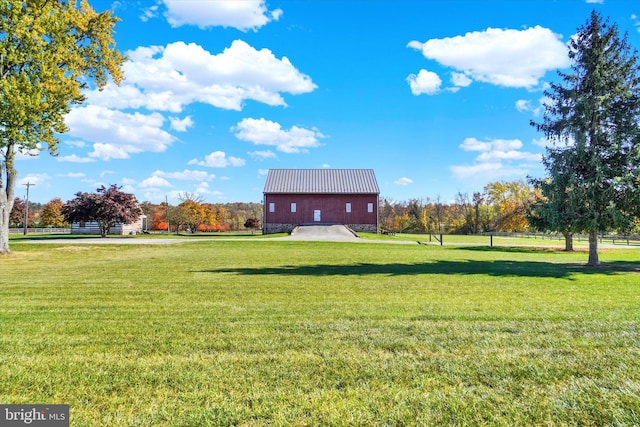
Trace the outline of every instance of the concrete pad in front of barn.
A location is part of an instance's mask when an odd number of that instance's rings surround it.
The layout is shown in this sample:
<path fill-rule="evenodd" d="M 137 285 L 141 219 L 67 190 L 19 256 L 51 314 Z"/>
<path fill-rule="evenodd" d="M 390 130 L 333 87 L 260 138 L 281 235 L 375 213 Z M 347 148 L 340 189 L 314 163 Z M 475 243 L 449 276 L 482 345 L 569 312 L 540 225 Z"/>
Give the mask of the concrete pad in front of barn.
<path fill-rule="evenodd" d="M 295 240 L 324 241 L 339 241 L 337 242 L 357 241 L 362 240 L 344 225 L 333 224 L 331 225 L 301 225 L 294 228 L 291 234 L 288 238 Z"/>

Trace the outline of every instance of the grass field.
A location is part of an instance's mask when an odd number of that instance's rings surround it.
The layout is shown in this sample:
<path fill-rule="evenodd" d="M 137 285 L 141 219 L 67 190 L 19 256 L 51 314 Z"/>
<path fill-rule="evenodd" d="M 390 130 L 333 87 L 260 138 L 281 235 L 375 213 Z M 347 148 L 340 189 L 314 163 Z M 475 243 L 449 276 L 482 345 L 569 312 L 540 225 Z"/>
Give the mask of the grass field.
<path fill-rule="evenodd" d="M 19 238 L 12 241 L 13 254 L 0 259 L 0 403 L 69 403 L 72 426 L 341 425 L 640 425 L 640 249 L 601 250 L 602 269 L 585 269 L 586 254 L 524 247 L 443 246 L 281 241 L 248 238 L 240 241 L 211 240 L 163 245 L 34 244 Z"/>

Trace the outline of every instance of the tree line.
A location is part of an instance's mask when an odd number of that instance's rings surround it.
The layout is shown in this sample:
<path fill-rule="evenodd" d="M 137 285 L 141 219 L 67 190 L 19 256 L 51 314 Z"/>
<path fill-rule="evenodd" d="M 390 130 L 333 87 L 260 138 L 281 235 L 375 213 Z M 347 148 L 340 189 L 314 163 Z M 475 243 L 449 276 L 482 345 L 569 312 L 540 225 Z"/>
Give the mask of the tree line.
<path fill-rule="evenodd" d="M 434 199 L 413 199 L 402 202 L 393 201 L 387 198 L 381 198 L 379 211 L 380 225 L 382 231 L 456 234 L 474 234 L 486 232 L 524 232 L 533 230 L 528 220 L 527 211 L 540 193 L 531 185 L 521 180 L 514 181 L 498 181 L 487 184 L 482 191 L 471 194 L 459 192 L 453 201 L 444 202 L 438 197 Z"/>
<path fill-rule="evenodd" d="M 171 205 L 164 202 L 159 204 L 146 201 L 138 203 L 134 196 L 120 191 L 119 187 L 112 185 L 107 188 L 98 188 L 95 193 L 77 193 L 74 199 L 64 202 L 59 198 L 55 198 L 44 204 L 28 201 L 28 227 L 57 228 L 69 228 L 72 222 L 93 221 L 104 224 L 105 232 L 118 221 L 135 221 L 139 215 L 147 215 L 149 230 L 166 231 L 205 232 L 256 229 L 261 227 L 262 203 L 241 202 L 227 203 L 207 203 L 198 195 L 191 193 L 180 193 L 180 204 Z M 15 198 L 9 218 L 10 228 L 24 228 L 25 212 L 25 199 Z M 129 216 L 123 216 L 124 211 L 133 213 Z M 112 206 L 114 210 L 108 210 L 106 206 Z M 115 199 L 115 203 L 107 202 Z"/>

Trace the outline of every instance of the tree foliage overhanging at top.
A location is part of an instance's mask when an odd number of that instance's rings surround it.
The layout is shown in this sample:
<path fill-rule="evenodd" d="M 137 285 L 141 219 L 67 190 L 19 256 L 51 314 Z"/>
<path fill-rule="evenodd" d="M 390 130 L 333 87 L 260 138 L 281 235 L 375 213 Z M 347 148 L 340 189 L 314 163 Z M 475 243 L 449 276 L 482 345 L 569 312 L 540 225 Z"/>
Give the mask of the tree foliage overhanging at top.
<path fill-rule="evenodd" d="M 104 237 L 108 234 L 109 229 L 119 223 L 123 224 L 135 222 L 143 213 L 139 205 L 137 200 L 133 194 L 122 192 L 117 185 L 112 185 L 107 188 L 102 186 L 97 189 L 97 193 L 90 193 L 82 192 L 76 193 L 76 198 L 69 201 L 62 207 L 61 211 L 66 221 L 70 223 L 85 221 L 96 221 L 100 228 L 101 236 Z"/>
<path fill-rule="evenodd" d="M 116 84 L 123 79 L 121 67 L 125 59 L 115 48 L 113 37 L 114 27 L 117 20 L 109 11 L 98 13 L 94 11 L 86 0 L 0 0 L 0 253 L 9 253 L 8 238 L 8 217 L 12 207 L 17 175 L 14 163 L 16 154 L 38 151 L 46 149 L 55 156 L 59 141 L 57 135 L 67 131 L 64 120 L 72 105 L 84 102 L 83 91 L 93 84 L 99 88 L 103 87 L 111 77 Z"/>
<path fill-rule="evenodd" d="M 531 123 L 553 143 L 542 160 L 549 175 L 549 181 L 541 187 L 543 194 L 551 203 L 538 206 L 542 217 L 547 221 L 550 228 L 559 231 L 587 232 L 590 236 L 589 265 L 598 265 L 597 234 L 615 228 L 626 228 L 640 212 L 640 125 L 640 71 L 635 50 L 631 49 L 626 36 L 620 37 L 616 25 L 610 23 L 594 11 L 585 25 L 579 28 L 578 34 L 569 42 L 569 57 L 573 63 L 569 73 L 558 72 L 561 82 L 552 84 L 545 94 L 549 99 L 545 106 L 543 123 Z"/>

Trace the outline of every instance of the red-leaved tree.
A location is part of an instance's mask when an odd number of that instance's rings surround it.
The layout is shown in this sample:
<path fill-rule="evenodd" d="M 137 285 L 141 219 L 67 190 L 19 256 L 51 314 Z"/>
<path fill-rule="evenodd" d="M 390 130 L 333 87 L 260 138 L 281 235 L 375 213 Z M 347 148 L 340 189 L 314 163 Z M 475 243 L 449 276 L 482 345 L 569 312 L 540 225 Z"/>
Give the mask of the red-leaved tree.
<path fill-rule="evenodd" d="M 112 184 L 107 188 L 102 186 L 97 189 L 97 193 L 78 192 L 75 199 L 68 201 L 63 208 L 62 212 L 67 222 L 71 223 L 83 221 L 96 221 L 100 227 L 100 231 L 102 238 L 106 236 L 110 228 L 118 223 L 131 223 L 137 221 L 143 212 L 139 205 L 137 200 L 133 194 L 122 192 L 119 186 Z"/>

